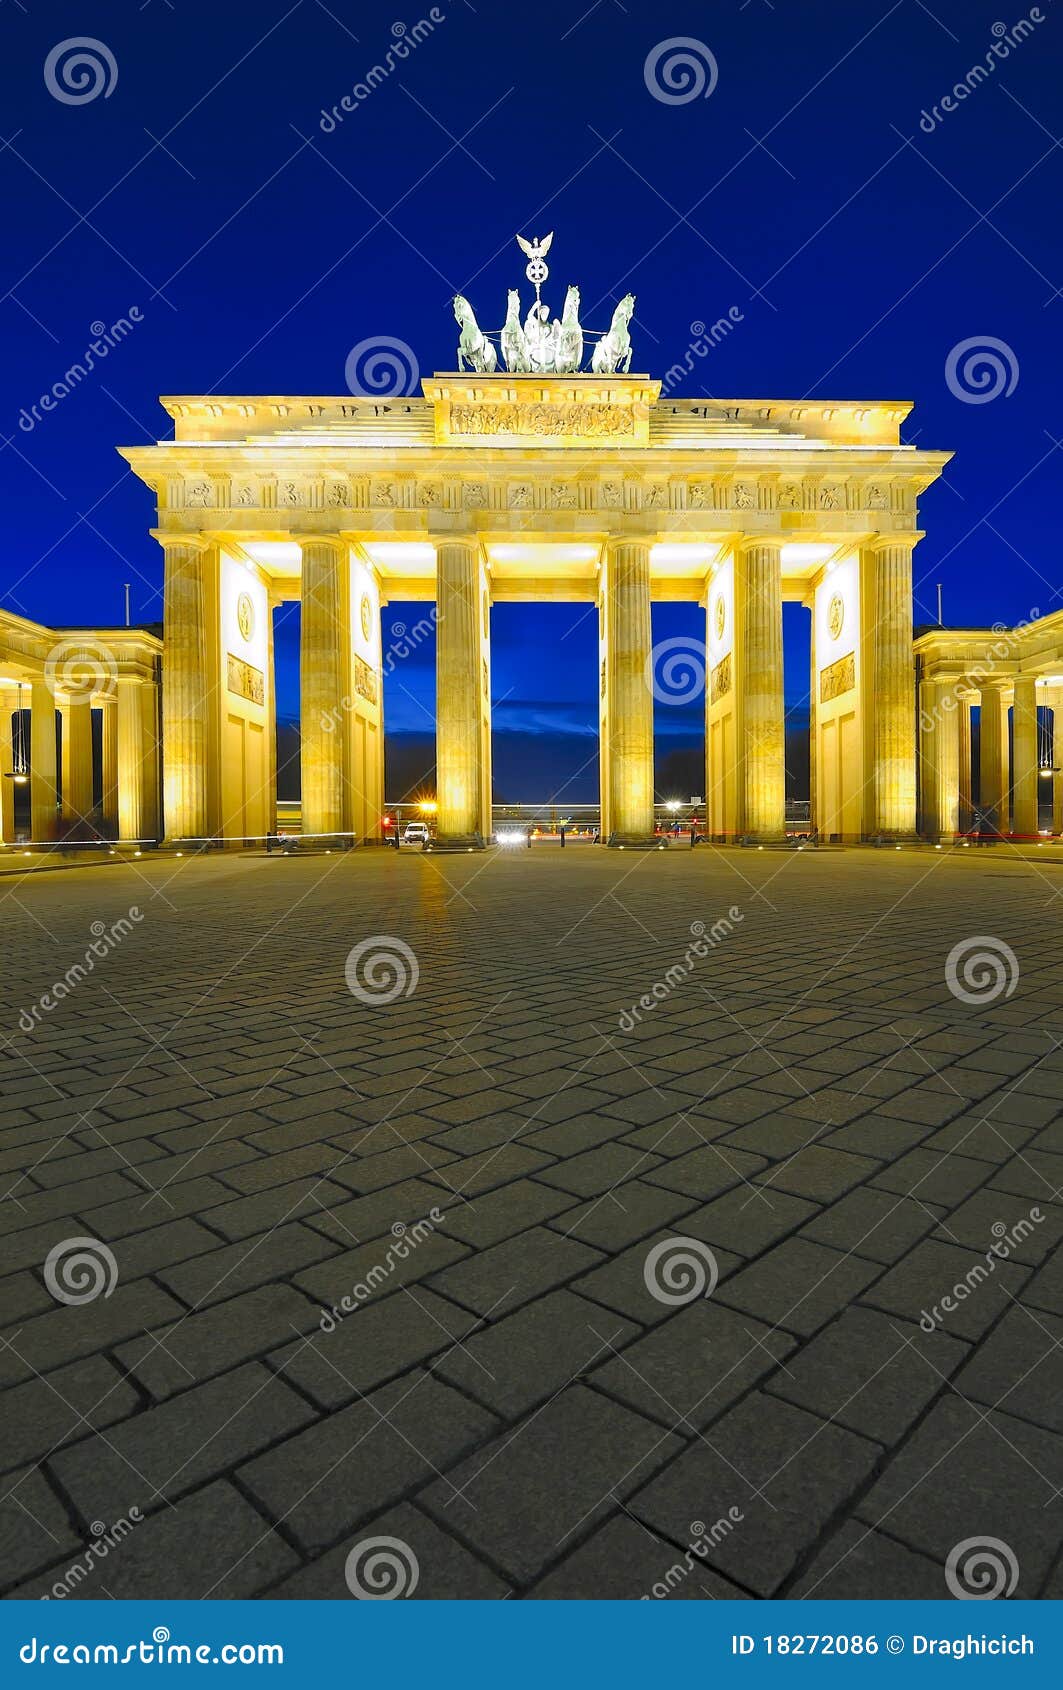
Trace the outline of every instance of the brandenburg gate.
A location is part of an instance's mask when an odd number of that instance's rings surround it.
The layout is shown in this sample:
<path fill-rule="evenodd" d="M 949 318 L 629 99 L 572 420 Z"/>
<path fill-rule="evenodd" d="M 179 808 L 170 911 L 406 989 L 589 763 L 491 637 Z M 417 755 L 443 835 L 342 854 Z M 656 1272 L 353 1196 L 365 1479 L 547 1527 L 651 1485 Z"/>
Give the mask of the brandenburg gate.
<path fill-rule="evenodd" d="M 431 603 L 437 623 L 437 817 L 439 844 L 474 849 L 491 837 L 491 604 L 562 599 L 597 609 L 602 839 L 634 847 L 654 837 L 652 603 L 677 599 L 699 605 L 705 616 L 707 834 L 718 839 L 778 840 L 784 833 L 783 601 L 798 600 L 811 610 L 813 821 L 824 838 L 913 838 L 917 825 L 917 758 L 912 615 L 912 552 L 920 538 L 918 502 L 949 456 L 900 444 L 906 403 L 669 398 L 651 377 L 629 373 L 631 295 L 618 306 L 584 373 L 578 290 L 570 288 L 563 317 L 552 322 L 540 294 L 549 242 L 524 244 L 537 297 L 523 326 L 515 292 L 497 352 L 462 298 L 454 302 L 461 333 L 457 372 L 433 375 L 415 397 L 177 397 L 161 401 L 174 423 L 174 440 L 123 453 L 157 498 L 156 537 L 164 550 L 163 803 L 166 838 L 237 840 L 265 834 L 275 814 L 272 608 L 283 600 L 301 600 L 302 831 L 378 839 L 384 810 L 381 607 L 388 599 Z"/>

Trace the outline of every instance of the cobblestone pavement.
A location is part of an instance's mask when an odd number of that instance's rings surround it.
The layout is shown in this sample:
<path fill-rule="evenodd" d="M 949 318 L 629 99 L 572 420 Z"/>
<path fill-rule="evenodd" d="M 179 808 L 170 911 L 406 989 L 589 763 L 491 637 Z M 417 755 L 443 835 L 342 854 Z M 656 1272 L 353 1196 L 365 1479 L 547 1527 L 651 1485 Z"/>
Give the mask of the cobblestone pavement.
<path fill-rule="evenodd" d="M 174 859 L 5 882 L 0 1149 L 3 1297 L 0 1579 L 9 1595 L 342 1598 L 375 1582 L 422 1597 L 938 1597 L 979 1570 L 969 1540 L 987 1540 L 989 1575 L 1020 1596 L 1063 1596 L 1063 1198 L 1063 876 L 992 852 L 612 853 L 589 847 L 506 855 Z"/>

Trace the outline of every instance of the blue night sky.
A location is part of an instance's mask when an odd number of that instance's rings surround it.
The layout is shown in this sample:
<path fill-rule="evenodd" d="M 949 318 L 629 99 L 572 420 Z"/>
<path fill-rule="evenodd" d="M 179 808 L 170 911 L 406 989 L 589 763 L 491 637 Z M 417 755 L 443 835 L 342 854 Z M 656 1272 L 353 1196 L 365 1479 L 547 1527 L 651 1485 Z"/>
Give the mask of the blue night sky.
<path fill-rule="evenodd" d="M 454 367 L 453 293 L 467 293 L 485 324 L 500 323 L 508 286 L 528 288 L 513 237 L 556 231 L 546 298 L 559 311 L 566 283 L 580 283 L 586 323 L 601 325 L 620 294 L 637 293 L 634 369 L 659 376 L 686 354 L 693 324 L 741 312 L 733 333 L 691 371 L 678 396 L 913 399 L 906 439 L 957 455 L 922 507 L 927 537 L 916 553 L 916 620 L 935 620 L 938 581 L 950 623 L 992 623 L 1059 608 L 1060 342 L 1063 314 L 1062 6 L 959 0 L 726 0 L 713 4 L 445 1 L 430 32 L 332 132 L 320 120 L 429 8 L 313 0 L 160 0 L 105 6 L 7 4 L 3 8 L 4 392 L 5 537 L 0 605 L 48 623 L 119 622 L 128 580 L 134 621 L 161 618 L 161 554 L 149 535 L 152 501 L 114 451 L 166 433 L 158 393 L 342 393 L 350 348 L 375 335 L 408 342 L 422 374 Z M 595 796 L 595 626 L 588 606 L 507 606 L 493 612 L 497 784 L 503 797 Z M 118 72 L 109 95 L 62 104 L 46 87 L 44 61 L 59 41 L 87 34 L 105 41 Z M 671 37 L 693 37 L 716 63 L 711 95 L 669 104 L 647 88 L 647 56 Z M 435 651 L 428 641 L 386 681 L 388 732 L 431 738 Z M 968 339 L 1003 341 L 1014 390 L 981 404 L 958 396 L 945 381 L 950 349 Z M 30 429 L 24 417 L 95 335 L 134 307 L 143 319 L 97 370 Z M 951 113 L 940 102 L 999 39 L 993 25 L 1043 18 Z M 807 691 L 807 617 L 787 612 L 787 701 L 798 721 Z M 297 715 L 298 611 L 281 613 L 277 633 L 281 713 Z M 659 754 L 700 745 L 701 703 L 659 711 Z M 697 635 L 695 607 L 655 606 L 654 638 Z M 423 609 L 393 604 L 388 615 L 409 622 Z"/>

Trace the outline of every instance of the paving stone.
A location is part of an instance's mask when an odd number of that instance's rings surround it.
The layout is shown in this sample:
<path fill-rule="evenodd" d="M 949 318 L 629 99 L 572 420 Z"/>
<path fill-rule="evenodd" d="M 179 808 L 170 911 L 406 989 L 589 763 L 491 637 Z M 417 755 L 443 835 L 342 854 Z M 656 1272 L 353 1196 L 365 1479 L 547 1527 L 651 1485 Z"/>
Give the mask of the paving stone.
<path fill-rule="evenodd" d="M 172 1267 L 161 1267 L 157 1276 L 167 1288 L 191 1307 L 206 1306 L 286 1276 L 323 1260 L 336 1252 L 337 1246 L 302 1223 L 295 1222 L 254 1238 L 219 1247 L 217 1238 L 211 1237 L 212 1249 Z"/>
<path fill-rule="evenodd" d="M 1048 1153 L 1031 1148 L 1022 1152 L 1000 1168 L 990 1179 L 990 1188 L 1026 1197 L 1037 1203 L 1063 1203 L 1063 1155 Z"/>
<path fill-rule="evenodd" d="M 611 1359 L 605 1359 L 589 1374 L 594 1387 L 686 1438 L 705 1427 L 788 1356 L 795 1346 L 792 1338 L 704 1297 L 673 1313 L 670 1319 Z"/>
<path fill-rule="evenodd" d="M 271 1365 L 322 1408 L 333 1410 L 436 1355 L 461 1352 L 462 1343 L 480 1324 L 478 1318 L 420 1286 L 335 1319 L 310 1334 L 309 1342 L 300 1339 L 271 1356 Z"/>
<path fill-rule="evenodd" d="M 854 1256 L 846 1256 L 801 1238 L 789 1238 L 723 1282 L 716 1294 L 723 1303 L 802 1336 L 809 1336 L 856 1297 L 878 1274 L 879 1268 Z"/>
<path fill-rule="evenodd" d="M 456 1533 L 521 1586 L 527 1584 L 564 1551 L 567 1539 L 605 1516 L 676 1451 L 680 1441 L 644 1419 L 578 1385 L 569 1388 L 537 1414 L 452 1469 L 425 1490 L 419 1501 L 441 1524 Z"/>
<path fill-rule="evenodd" d="M 526 1593 L 529 1599 L 552 1600 L 746 1600 L 749 1594 L 728 1582 L 706 1565 L 696 1533 L 687 1547 L 678 1549 L 640 1522 L 622 1514 L 613 1518 Z"/>
<path fill-rule="evenodd" d="M 647 1235 L 678 1216 L 691 1212 L 695 1200 L 685 1195 L 650 1186 L 632 1178 L 586 1203 L 568 1207 L 551 1222 L 555 1230 L 602 1250 L 614 1252 Z"/>
<path fill-rule="evenodd" d="M 640 1329 L 633 1323 L 564 1289 L 551 1293 L 479 1331 L 433 1364 L 433 1372 L 483 1403 L 504 1420 L 514 1421 L 574 1380 L 593 1371 L 606 1357 L 637 1335 Z"/>
<path fill-rule="evenodd" d="M 604 1116 L 590 1115 L 585 1117 L 575 1117 L 564 1122 L 531 1131 L 523 1137 L 523 1142 L 534 1149 L 543 1151 L 550 1155 L 572 1157 L 606 1143 L 618 1141 L 627 1131 L 627 1124 Z"/>
<path fill-rule="evenodd" d="M 483 1249 L 500 1242 L 573 1208 L 575 1200 L 571 1195 L 550 1190 L 534 1180 L 515 1180 L 510 1184 L 467 1201 L 451 1202 L 440 1225 L 441 1230 L 474 1248 Z"/>
<path fill-rule="evenodd" d="M 485 1318 L 500 1319 L 522 1304 L 555 1288 L 602 1259 L 600 1253 L 581 1243 L 539 1226 L 471 1256 L 433 1276 L 431 1287 Z"/>
<path fill-rule="evenodd" d="M 827 1202 L 840 1197 L 874 1173 L 879 1165 L 868 1158 L 818 1146 L 813 1146 L 800 1150 L 759 1177 L 757 1183 L 817 1202 Z"/>
<path fill-rule="evenodd" d="M 439 1185 L 459 1196 L 470 1198 L 517 1180 L 549 1169 L 553 1164 L 553 1158 L 519 1144 L 508 1144 L 476 1156 L 452 1161 L 428 1177 L 428 1182 Z"/>
<path fill-rule="evenodd" d="M 16 1467 L 30 1460 L 37 1461 L 63 1443 L 124 1419 L 140 1405 L 141 1396 L 104 1356 L 95 1355 L 56 1370 L 45 1376 L 35 1376 L 9 1389 L 3 1400 L 5 1432 L 0 1447 L 0 1468 Z"/>
<path fill-rule="evenodd" d="M 328 1211 L 311 1215 L 306 1223 L 315 1231 L 347 1247 L 387 1236 L 397 1221 L 410 1226 L 431 1217 L 433 1210 L 443 1213 L 457 1205 L 453 1195 L 429 1184 L 424 1178 L 409 1178 L 331 1206 Z"/>
<path fill-rule="evenodd" d="M 347 1559 L 360 1545 L 382 1537 L 396 1540 L 409 1551 L 416 1566 L 416 1584 L 404 1586 L 404 1600 L 499 1600 L 510 1594 L 510 1587 L 413 1505 L 404 1503 L 360 1527 L 335 1549 L 286 1578 L 267 1592 L 271 1600 L 306 1600 L 355 1599 L 346 1576 Z M 353 1568 L 365 1567 L 364 1557 L 357 1557 Z"/>
<path fill-rule="evenodd" d="M 266 1285 L 193 1313 L 184 1313 L 175 1326 L 163 1326 L 151 1334 L 118 1347 L 117 1360 L 157 1402 L 244 1361 L 256 1358 L 286 1343 L 293 1332 L 309 1332 L 317 1326 L 319 1311 L 312 1301 L 287 1284 Z"/>
<path fill-rule="evenodd" d="M 647 1327 L 655 1325 L 673 1313 L 675 1305 L 662 1300 L 651 1287 L 659 1281 L 659 1274 L 654 1274 L 652 1251 L 660 1245 L 666 1260 L 670 1258 L 678 1240 L 680 1244 L 685 1235 L 682 1216 L 673 1227 L 645 1238 L 578 1280 L 572 1288 L 579 1293 Z M 713 1253 L 721 1279 L 740 1265 L 740 1259 L 726 1252 L 714 1249 Z M 673 1247 L 664 1253 L 665 1244 Z"/>
<path fill-rule="evenodd" d="M 229 1482 L 218 1481 L 189 1496 L 178 1509 L 168 1509 L 133 1522 L 101 1559 L 93 1558 L 92 1570 L 72 1584 L 68 1581 L 55 1593 L 82 1600 L 146 1600 L 198 1598 L 245 1599 L 299 1564 L 298 1557 Z M 53 1591 L 57 1574 L 61 1582 L 66 1568 L 60 1568 L 11 1594 L 21 1598 L 39 1598 Z"/>
<path fill-rule="evenodd" d="M 713 1246 L 722 1246 L 742 1257 L 751 1257 L 759 1254 L 817 1212 L 813 1204 L 783 1192 L 756 1184 L 736 1188 L 709 1204 L 689 1212 L 683 1218 L 682 1231 Z"/>
<path fill-rule="evenodd" d="M 702 1147 L 672 1161 L 667 1161 L 644 1176 L 646 1182 L 704 1200 L 715 1197 L 734 1186 L 747 1181 L 767 1165 L 764 1158 L 720 1145 L 715 1144 Z"/>
<path fill-rule="evenodd" d="M 1057 1436 L 998 1411 L 986 1415 L 985 1408 L 951 1395 L 938 1405 L 887 1463 L 881 1476 L 856 1506 L 857 1517 L 943 1564 L 953 1548 L 967 1539 L 993 1537 L 1006 1543 L 1018 1562 L 1018 1579 L 1013 1594 L 1017 1599 L 1036 1595 L 1058 1552 L 1059 1534 L 1055 1506 L 1063 1479 L 1063 1448 Z"/>
<path fill-rule="evenodd" d="M 922 1238 L 931 1232 L 943 1211 L 938 1207 L 926 1204 L 918 1198 L 878 1190 L 869 1186 L 849 1194 L 801 1227 L 800 1237 L 888 1265 L 903 1256 Z"/>
<path fill-rule="evenodd" d="M 856 1521 L 846 1521 L 826 1543 L 805 1572 L 786 1593 L 788 1597 L 819 1600 L 864 1599 L 873 1590 L 876 1600 L 941 1600 L 948 1596 L 943 1565 Z"/>
<path fill-rule="evenodd" d="M 1003 1258 L 1034 1266 L 1039 1265 L 1063 1238 L 1063 1205 L 1031 1202 L 1023 1197 L 983 1188 L 941 1220 L 933 1236 L 981 1251 L 996 1247 Z"/>
<path fill-rule="evenodd" d="M 489 1438 L 498 1425 L 492 1416 L 422 1372 L 415 1371 L 324 1419 L 239 1469 L 240 1483 L 272 1519 L 284 1518 L 286 1529 L 309 1554 L 329 1547 L 341 1535 L 407 1495 Z"/>
<path fill-rule="evenodd" d="M 660 1163 L 661 1158 L 619 1143 L 613 1143 L 567 1159 L 556 1166 L 540 1171 L 537 1177 L 542 1183 L 555 1186 L 578 1197 L 589 1198 L 610 1190 L 637 1175 L 641 1178 Z"/>
<path fill-rule="evenodd" d="M 1023 1288 L 1021 1295 L 1022 1302 L 1034 1308 L 1045 1310 L 1063 1316 L 1063 1248 L 1057 1248 L 1045 1265 L 1036 1272 Z"/>
<path fill-rule="evenodd" d="M 177 1300 L 147 1279 L 123 1287 L 119 1279 L 116 1289 L 84 1305 L 66 1304 L 24 1322 L 20 1328 L 0 1335 L 8 1341 L 0 1344 L 0 1383 L 11 1383 L 29 1376 L 31 1372 L 44 1373 L 76 1358 L 112 1347 L 116 1342 L 147 1329 L 163 1326 L 184 1312 Z"/>
<path fill-rule="evenodd" d="M 760 1597 L 773 1596 L 792 1573 L 802 1554 L 814 1544 L 826 1524 L 869 1477 L 880 1452 L 875 1444 L 775 1399 L 758 1394 L 745 1398 L 629 1502 L 630 1513 L 675 1542 L 689 1543 L 694 1520 L 709 1527 L 702 1537 L 710 1566 Z"/>
<path fill-rule="evenodd" d="M 374 1193 L 406 1179 L 428 1179 L 438 1168 L 454 1165 L 456 1160 L 452 1153 L 435 1145 L 423 1142 L 403 1146 L 372 1154 L 360 1153 L 356 1160 L 348 1160 L 337 1167 L 335 1181 L 361 1193 Z"/>
<path fill-rule="evenodd" d="M 864 1301 L 903 1318 L 926 1325 L 934 1323 L 953 1336 L 975 1341 L 996 1321 L 1029 1276 L 1029 1269 L 1012 1262 L 988 1264 L 986 1254 L 931 1240 L 921 1244 L 864 1293 Z"/>
<path fill-rule="evenodd" d="M 229 1241 L 237 1241 L 297 1219 L 311 1218 L 349 1200 L 349 1192 L 337 1183 L 320 1178 L 310 1177 L 284 1184 L 256 1194 L 220 1204 L 211 1210 L 211 1222 Z"/>
<path fill-rule="evenodd" d="M 877 1187 L 902 1194 L 910 1194 L 922 1201 L 952 1207 L 985 1183 L 992 1171 L 985 1162 L 966 1157 L 955 1151 L 942 1155 L 917 1148 L 879 1172 L 872 1181 Z"/>
<path fill-rule="evenodd" d="M 80 1541 L 70 1524 L 62 1504 L 39 1470 L 30 1469 L 6 1476 L 0 1495 L 0 1587 L 11 1584 L 79 1547 Z"/>
<path fill-rule="evenodd" d="M 1059 1433 L 1063 1431 L 1063 1319 L 1044 1311 L 1028 1309 L 1020 1305 L 1008 1312 L 982 1343 L 956 1380 L 956 1388 L 963 1396 Z"/>
<path fill-rule="evenodd" d="M 799 1350 L 771 1379 L 766 1388 L 784 1399 L 887 1446 L 898 1442 L 935 1397 L 942 1393 L 969 1353 L 969 1346 L 937 1330 L 927 1333 L 921 1327 L 872 1310 L 857 1307 L 846 1310 Z"/>
<path fill-rule="evenodd" d="M 340 1305 L 343 1298 L 350 1298 L 355 1306 L 362 1308 L 391 1296 L 405 1286 L 425 1280 L 450 1264 L 459 1262 L 470 1254 L 465 1246 L 435 1230 L 429 1230 L 419 1236 L 409 1228 L 403 1233 L 374 1240 L 329 1257 L 326 1261 L 294 1275 L 294 1283 L 323 1309 Z"/>
<path fill-rule="evenodd" d="M 315 1411 L 281 1380 L 257 1363 L 241 1366 L 108 1429 L 106 1444 L 92 1438 L 58 1452 L 49 1463 L 85 1521 L 113 1518 L 117 1496 L 148 1511 L 231 1469 L 236 1463 L 298 1429 L 314 1417 Z"/>

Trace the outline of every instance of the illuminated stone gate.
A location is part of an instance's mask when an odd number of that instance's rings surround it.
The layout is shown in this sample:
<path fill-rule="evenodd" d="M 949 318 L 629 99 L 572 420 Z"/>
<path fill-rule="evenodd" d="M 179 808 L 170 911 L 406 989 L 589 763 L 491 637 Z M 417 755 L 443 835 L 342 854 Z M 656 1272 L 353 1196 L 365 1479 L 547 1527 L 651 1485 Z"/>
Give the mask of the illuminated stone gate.
<path fill-rule="evenodd" d="M 706 611 L 707 829 L 716 838 L 778 839 L 784 828 L 783 600 L 811 608 L 813 820 L 824 838 L 907 837 L 916 831 L 916 729 L 912 645 L 912 551 L 919 538 L 917 501 L 948 458 L 899 443 L 907 404 L 666 400 L 647 376 L 470 373 L 426 379 L 423 396 L 377 402 L 351 397 L 167 397 L 175 440 L 123 453 L 158 498 L 157 536 L 165 553 L 163 761 L 166 837 L 235 840 L 264 834 L 276 813 L 271 607 L 286 599 L 302 599 L 302 823 L 305 833 L 378 838 L 383 808 L 381 605 L 390 597 L 433 604 L 438 621 L 437 794 L 440 839 L 476 845 L 490 834 L 490 604 L 559 599 L 598 607 L 602 834 L 617 844 L 644 841 L 653 833 L 653 601 L 690 600 Z"/>

